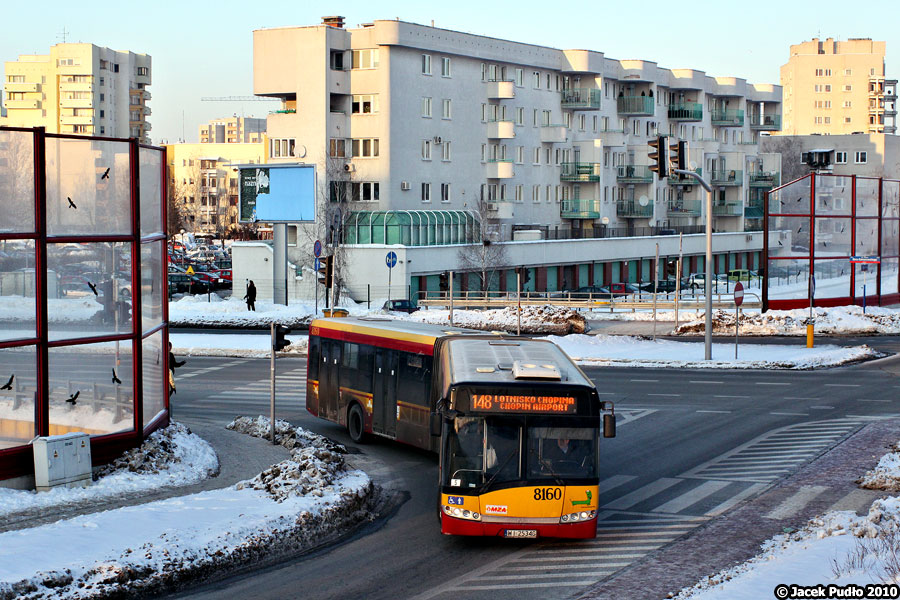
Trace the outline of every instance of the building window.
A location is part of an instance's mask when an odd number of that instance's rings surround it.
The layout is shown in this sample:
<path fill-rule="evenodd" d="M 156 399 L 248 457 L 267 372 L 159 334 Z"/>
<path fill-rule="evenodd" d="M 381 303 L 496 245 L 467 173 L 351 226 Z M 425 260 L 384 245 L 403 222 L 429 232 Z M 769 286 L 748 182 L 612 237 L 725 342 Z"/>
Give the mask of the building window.
<path fill-rule="evenodd" d="M 105 94 L 101 93 L 100 96 L 100 102 L 104 102 L 105 100 Z"/>
<path fill-rule="evenodd" d="M 549 110 L 543 110 L 542 113 L 542 120 L 541 122 L 542 126 L 549 126 L 551 123 L 551 111 Z"/>
<path fill-rule="evenodd" d="M 451 142 L 445 140 L 442 144 L 442 161 L 451 161 Z"/>
<path fill-rule="evenodd" d="M 524 186 L 520 184 L 515 186 L 514 193 L 514 201 L 517 203 L 522 203 L 524 198 Z"/>
<path fill-rule="evenodd" d="M 845 108 L 851 108 L 852 106 L 852 101 L 851 101 L 847 100 L 849 101 L 844 101 L 843 106 Z"/>
<path fill-rule="evenodd" d="M 524 87 L 524 70 L 521 68 L 516 68 L 515 73 L 515 85 L 518 87 Z"/>
<path fill-rule="evenodd" d="M 844 123 L 847 124 L 851 123 L 852 119 L 849 117 L 845 117 L 844 119 Z"/>
<path fill-rule="evenodd" d="M 422 147 L 422 160 L 431 160 L 431 150 L 432 140 L 423 140 Z"/>
<path fill-rule="evenodd" d="M 835 151 L 835 164 L 847 164 L 847 152 L 843 151 Z"/>
<path fill-rule="evenodd" d="M 432 114 L 432 97 L 422 97 L 422 117 L 431 118 Z"/>
<path fill-rule="evenodd" d="M 431 55 L 423 54 L 422 57 L 422 73 L 428 75 L 432 75 L 431 66 Z"/>
<path fill-rule="evenodd" d="M 352 69 L 376 69 L 379 65 L 378 49 L 366 49 L 362 50 L 352 50 Z"/>
<path fill-rule="evenodd" d="M 149 68 L 145 67 L 138 67 L 137 70 L 137 75 L 140 76 L 147 76 L 149 73 Z"/>
<path fill-rule="evenodd" d="M 336 70 L 340 71 L 344 70 L 344 51 L 332 51 L 330 55 L 330 65 L 332 70 Z"/>
<path fill-rule="evenodd" d="M 373 158 L 379 156 L 379 138 L 363 138 L 361 139 L 352 139 L 351 144 L 352 155 L 355 159 L 357 157 L 366 158 Z"/>
<path fill-rule="evenodd" d="M 441 202 L 446 203 L 450 202 L 450 183 L 441 183 Z"/>
<path fill-rule="evenodd" d="M 524 162 L 524 146 L 517 146 L 516 149 L 516 161 L 514 161 L 518 164 L 523 164 Z"/>
<path fill-rule="evenodd" d="M 848 84 L 843 86 L 843 91 L 846 92 L 851 92 L 852 90 L 852 85 Z"/>
<path fill-rule="evenodd" d="M 351 200 L 358 202 L 375 202 L 379 201 L 380 192 L 378 182 L 353 182 L 351 185 Z"/>
<path fill-rule="evenodd" d="M 540 164 L 541 151 L 541 147 L 535 147 L 533 153 L 533 164 L 538 165 Z"/>
<path fill-rule="evenodd" d="M 524 107 L 515 107 L 515 124 L 519 126 L 524 125 Z"/>
<path fill-rule="evenodd" d="M 536 89 L 540 89 L 541 85 L 541 76 L 539 71 L 534 71 L 533 74 L 533 87 Z"/>
<path fill-rule="evenodd" d="M 856 151 L 855 154 L 855 164 L 867 164 L 867 151 Z"/>
<path fill-rule="evenodd" d="M 329 142 L 329 157 L 342 158 L 347 157 L 346 150 L 346 140 L 339 138 L 331 138 Z M 275 151 L 271 152 L 271 156 L 279 156 L 274 152 L 278 149 L 277 140 L 272 139 L 270 143 Z"/>
<path fill-rule="evenodd" d="M 844 71 L 844 75 L 847 76 L 851 76 L 852 74 L 852 70 L 850 69 L 845 69 Z"/>
<path fill-rule="evenodd" d="M 451 77 L 451 59 L 448 57 L 442 57 L 442 77 Z"/>
<path fill-rule="evenodd" d="M 584 131 L 586 128 L 586 115 L 582 114 L 580 114 L 578 119 L 579 125 L 579 130 Z"/>
<path fill-rule="evenodd" d="M 448 120 L 452 118 L 451 103 L 451 99 L 442 99 L 442 119 L 448 119 Z"/>
<path fill-rule="evenodd" d="M 421 183 L 421 202 L 431 202 L 430 192 L 431 190 L 431 183 Z"/>
<path fill-rule="evenodd" d="M 378 113 L 378 96 L 373 94 L 369 95 L 352 95 L 352 114 L 363 114 Z"/>

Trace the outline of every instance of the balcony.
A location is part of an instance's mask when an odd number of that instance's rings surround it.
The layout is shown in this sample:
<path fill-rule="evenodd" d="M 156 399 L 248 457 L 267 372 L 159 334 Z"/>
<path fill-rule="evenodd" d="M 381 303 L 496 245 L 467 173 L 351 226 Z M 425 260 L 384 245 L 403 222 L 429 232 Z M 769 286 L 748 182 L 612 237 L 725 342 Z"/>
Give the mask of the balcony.
<path fill-rule="evenodd" d="M 733 126 L 744 126 L 744 111 L 736 109 L 716 109 L 711 112 L 711 123 L 715 126 L 722 126 L 726 127 Z"/>
<path fill-rule="evenodd" d="M 695 200 L 670 200 L 668 204 L 668 216 L 672 218 L 685 217 L 696 217 L 701 215 L 701 204 L 700 200 L 693 199 Z"/>
<path fill-rule="evenodd" d="M 645 198 L 643 201 L 647 203 L 642 205 L 641 201 L 629 200 L 623 200 L 617 201 L 617 216 L 628 218 L 648 218 L 653 216 L 654 208 L 652 202 Z"/>
<path fill-rule="evenodd" d="M 60 122 L 64 125 L 93 125 L 93 115 L 60 115 Z"/>
<path fill-rule="evenodd" d="M 542 143 L 565 143 L 567 140 L 567 128 L 565 125 L 551 124 L 549 125 L 542 125 L 540 133 L 540 138 Z"/>
<path fill-rule="evenodd" d="M 133 88 L 128 91 L 133 98 L 135 96 L 143 98 L 144 102 L 150 100 L 152 96 L 151 96 L 150 92 L 145 89 L 139 89 Z"/>
<path fill-rule="evenodd" d="M 780 185 L 780 174 L 777 172 L 772 172 L 754 171 L 749 174 L 749 183 L 750 187 L 769 188 L 773 188 Z"/>
<path fill-rule="evenodd" d="M 691 177 L 686 175 L 674 174 L 675 175 L 670 174 L 667 180 L 667 184 L 675 186 L 691 186 L 697 184 L 697 181 Z M 698 168 L 693 171 L 702 177 L 702 168 Z"/>
<path fill-rule="evenodd" d="M 10 100 L 8 98 L 5 104 L 5 108 L 10 109 L 37 109 L 41 107 L 41 101 L 37 99 Z"/>
<path fill-rule="evenodd" d="M 515 127 L 513 121 L 507 120 L 497 120 L 495 121 L 488 121 L 487 135 L 488 139 L 510 139 L 515 138 Z"/>
<path fill-rule="evenodd" d="M 643 116 L 651 116 L 655 114 L 654 98 L 645 96 L 619 96 L 617 99 L 617 112 L 622 115 Z"/>
<path fill-rule="evenodd" d="M 40 83 L 16 82 L 7 82 L 5 85 L 5 91 L 9 93 L 21 92 L 28 93 L 40 92 Z"/>
<path fill-rule="evenodd" d="M 61 98 L 59 102 L 62 108 L 93 108 L 93 98 Z"/>
<path fill-rule="evenodd" d="M 561 181 L 574 182 L 599 182 L 601 173 L 601 163 L 596 163 L 569 162 L 561 164 Z"/>
<path fill-rule="evenodd" d="M 711 185 L 720 186 L 741 186 L 743 183 L 743 172 L 739 170 L 723 170 L 719 171 L 714 171 L 710 173 L 710 181 Z"/>
<path fill-rule="evenodd" d="M 493 159 L 487 161 L 487 179 L 508 179 L 514 177 L 513 162 L 509 159 Z"/>
<path fill-rule="evenodd" d="M 564 219 L 596 219 L 600 218 L 600 201 L 596 199 L 570 199 L 561 201 L 560 210 L 560 217 Z"/>
<path fill-rule="evenodd" d="M 750 200 L 744 210 L 744 217 L 750 219 L 762 219 L 764 216 L 764 200 L 761 199 L 757 200 Z"/>
<path fill-rule="evenodd" d="M 601 93 L 599 89 L 585 88 L 576 88 L 572 89 L 566 89 L 561 91 L 561 100 L 562 108 L 566 109 L 583 110 L 599 110 L 601 105 Z"/>
<path fill-rule="evenodd" d="M 88 81 L 89 82 L 72 82 L 60 81 L 60 89 L 62 92 L 81 91 L 85 91 L 89 92 L 92 91 L 92 83 Z"/>
<path fill-rule="evenodd" d="M 682 102 L 678 103 L 673 103 L 668 105 L 668 119 L 678 121 L 701 121 L 703 116 L 703 109 L 702 104 L 694 102 Z"/>
<path fill-rule="evenodd" d="M 739 203 L 725 202 L 727 203 L 715 203 L 713 206 L 713 216 L 741 216 L 743 213 L 743 206 Z"/>
<path fill-rule="evenodd" d="M 782 115 L 771 115 L 767 114 L 761 115 L 755 114 L 750 116 L 750 125 L 751 129 L 760 130 L 771 130 L 776 131 L 781 130 L 781 123 Z"/>
<path fill-rule="evenodd" d="M 620 165 L 617 169 L 617 181 L 621 183 L 652 183 L 653 179 L 653 173 L 647 165 Z"/>
<path fill-rule="evenodd" d="M 515 84 L 513 80 L 489 80 L 487 83 L 487 97 L 490 99 L 510 99 L 515 98 Z"/>

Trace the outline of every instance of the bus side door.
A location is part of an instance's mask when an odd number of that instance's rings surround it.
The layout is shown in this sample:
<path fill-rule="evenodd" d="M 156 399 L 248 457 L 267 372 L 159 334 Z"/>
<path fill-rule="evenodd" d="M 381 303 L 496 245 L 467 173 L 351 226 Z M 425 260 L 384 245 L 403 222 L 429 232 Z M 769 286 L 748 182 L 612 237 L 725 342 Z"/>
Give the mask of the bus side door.
<path fill-rule="evenodd" d="M 319 388 L 319 406 L 320 416 L 333 421 L 338 421 L 339 392 L 338 387 L 342 342 L 328 339 L 322 337 L 321 353 L 322 361 L 319 375 L 320 379 Z"/>
<path fill-rule="evenodd" d="M 396 437 L 397 401 L 396 394 L 397 388 L 398 352 L 383 348 L 375 348 L 375 363 L 373 387 L 373 431 L 392 437 Z"/>

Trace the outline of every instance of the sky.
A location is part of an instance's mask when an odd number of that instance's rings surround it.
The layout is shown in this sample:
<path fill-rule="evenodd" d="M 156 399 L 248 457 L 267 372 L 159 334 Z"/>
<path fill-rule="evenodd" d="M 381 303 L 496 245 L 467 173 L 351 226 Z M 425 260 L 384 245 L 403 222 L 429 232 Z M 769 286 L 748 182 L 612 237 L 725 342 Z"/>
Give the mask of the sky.
<path fill-rule="evenodd" d="M 201 102 L 201 97 L 252 96 L 252 30 L 264 28 L 319 24 L 322 16 L 340 14 L 349 28 L 378 19 L 399 19 L 443 28 L 552 47 L 596 50 L 614 59 L 642 59 L 656 62 L 663 68 L 695 68 L 713 76 L 737 76 L 754 83 L 779 83 L 779 67 L 787 61 L 790 45 L 812 39 L 864 37 L 887 41 L 886 76 L 900 77 L 900 29 L 896 28 L 895 5 L 883 0 L 858 5 L 831 0 L 789 2 L 761 0 L 752 3 L 710 2 L 677 3 L 648 0 L 641 2 L 570 2 L 562 5 L 524 0 L 515 3 L 460 0 L 452 2 L 391 1 L 381 2 L 303 0 L 198 2 L 162 0 L 150 3 L 47 0 L 34 3 L 14 0 L 15 17 L 7 13 L 0 26 L 0 61 L 14 61 L 19 54 L 47 53 L 52 45 L 62 41 L 64 29 L 69 42 L 88 42 L 116 49 L 152 55 L 151 137 L 154 143 L 198 142 L 197 126 L 212 119 L 234 115 L 262 117 L 279 106 L 277 102 Z"/>

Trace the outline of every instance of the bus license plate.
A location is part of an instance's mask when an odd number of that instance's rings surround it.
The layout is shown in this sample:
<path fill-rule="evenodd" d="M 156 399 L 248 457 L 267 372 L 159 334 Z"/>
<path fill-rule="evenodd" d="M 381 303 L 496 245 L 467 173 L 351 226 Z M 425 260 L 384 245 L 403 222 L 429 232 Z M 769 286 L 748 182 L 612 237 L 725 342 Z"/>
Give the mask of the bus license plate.
<path fill-rule="evenodd" d="M 537 530 L 516 530 L 507 529 L 505 532 L 505 538 L 537 538 Z"/>

